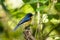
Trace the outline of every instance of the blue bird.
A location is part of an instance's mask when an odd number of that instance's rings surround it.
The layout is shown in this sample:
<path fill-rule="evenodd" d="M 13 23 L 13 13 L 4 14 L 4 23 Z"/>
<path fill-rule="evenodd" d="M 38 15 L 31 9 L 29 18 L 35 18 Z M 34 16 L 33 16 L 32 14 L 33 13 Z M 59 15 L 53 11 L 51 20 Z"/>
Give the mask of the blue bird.
<path fill-rule="evenodd" d="M 31 13 L 29 13 L 20 21 L 19 22 L 15 28 L 13 29 L 16 30 L 21 24 L 31 21 L 33 14 Z"/>

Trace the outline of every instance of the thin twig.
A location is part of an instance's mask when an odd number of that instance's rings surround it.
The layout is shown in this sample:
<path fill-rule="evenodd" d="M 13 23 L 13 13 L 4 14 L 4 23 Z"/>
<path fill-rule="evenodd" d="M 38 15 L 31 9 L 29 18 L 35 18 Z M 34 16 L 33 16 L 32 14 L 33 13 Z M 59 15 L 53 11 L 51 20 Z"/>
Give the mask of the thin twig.
<path fill-rule="evenodd" d="M 53 30 L 59 28 L 60 22 L 56 27 L 52 28 L 50 32 L 45 36 L 45 40 Z"/>

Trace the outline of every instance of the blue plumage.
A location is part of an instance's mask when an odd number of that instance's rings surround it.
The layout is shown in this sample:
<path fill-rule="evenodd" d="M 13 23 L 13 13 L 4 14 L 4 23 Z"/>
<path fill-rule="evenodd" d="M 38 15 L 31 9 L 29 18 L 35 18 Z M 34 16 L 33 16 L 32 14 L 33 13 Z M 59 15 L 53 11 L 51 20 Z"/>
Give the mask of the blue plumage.
<path fill-rule="evenodd" d="M 20 21 L 19 22 L 15 28 L 14 30 L 15 30 L 22 24 L 29 21 L 30 20 L 31 20 L 32 15 L 33 17 L 32 13 L 29 13 Z"/>

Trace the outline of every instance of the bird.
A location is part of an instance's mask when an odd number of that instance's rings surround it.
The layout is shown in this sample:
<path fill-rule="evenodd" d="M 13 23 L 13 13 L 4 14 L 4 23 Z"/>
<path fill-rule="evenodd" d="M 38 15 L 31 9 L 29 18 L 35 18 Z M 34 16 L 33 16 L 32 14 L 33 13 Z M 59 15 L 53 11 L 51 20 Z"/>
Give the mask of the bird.
<path fill-rule="evenodd" d="M 27 13 L 25 17 L 20 21 L 19 22 L 14 29 L 15 31 L 20 25 L 25 24 L 27 27 L 31 22 L 33 14 L 31 13 Z"/>

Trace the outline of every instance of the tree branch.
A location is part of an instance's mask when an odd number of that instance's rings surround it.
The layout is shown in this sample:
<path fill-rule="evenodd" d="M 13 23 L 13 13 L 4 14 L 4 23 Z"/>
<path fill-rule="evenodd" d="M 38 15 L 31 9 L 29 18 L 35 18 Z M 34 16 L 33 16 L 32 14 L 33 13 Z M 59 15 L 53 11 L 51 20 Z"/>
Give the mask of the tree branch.
<path fill-rule="evenodd" d="M 26 40 L 35 40 L 35 38 L 33 36 L 29 26 L 28 25 L 25 29 L 24 33 L 25 37 Z"/>

